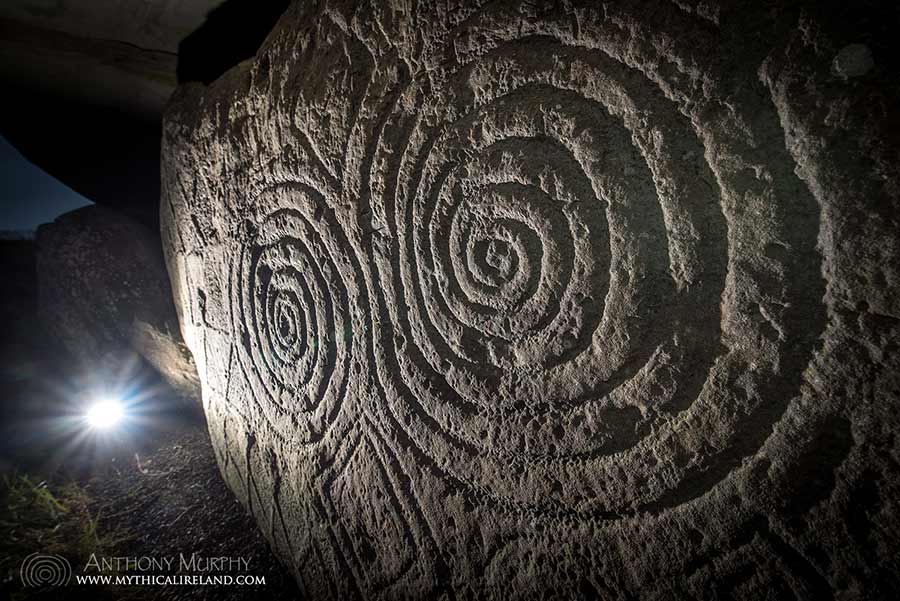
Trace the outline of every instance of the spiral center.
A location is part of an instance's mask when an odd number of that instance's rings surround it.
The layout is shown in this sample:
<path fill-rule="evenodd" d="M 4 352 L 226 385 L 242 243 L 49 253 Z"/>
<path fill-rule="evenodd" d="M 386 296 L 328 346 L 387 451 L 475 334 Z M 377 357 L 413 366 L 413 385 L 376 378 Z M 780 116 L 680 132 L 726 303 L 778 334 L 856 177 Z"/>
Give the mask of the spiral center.
<path fill-rule="evenodd" d="M 499 276 L 505 280 L 509 279 L 513 261 L 511 256 L 509 244 L 502 240 L 493 239 L 488 243 L 485 257 L 485 261 L 487 265 L 495 270 Z"/>
<path fill-rule="evenodd" d="M 296 305 L 296 297 L 288 293 L 282 292 L 277 294 L 274 303 L 274 309 L 271 315 L 271 330 L 277 345 L 291 356 L 295 357 L 303 354 L 305 348 L 301 345 L 304 335 L 304 325 Z"/>
<path fill-rule="evenodd" d="M 293 322 L 287 311 L 283 310 L 279 316 L 278 328 L 280 337 L 283 341 L 288 342 L 292 340 L 294 332 Z"/>
<path fill-rule="evenodd" d="M 513 279 L 516 274 L 519 262 L 512 244 L 508 241 L 498 237 L 479 240 L 474 243 L 473 254 L 475 273 L 476 277 L 488 285 L 496 287 L 507 283 Z"/>

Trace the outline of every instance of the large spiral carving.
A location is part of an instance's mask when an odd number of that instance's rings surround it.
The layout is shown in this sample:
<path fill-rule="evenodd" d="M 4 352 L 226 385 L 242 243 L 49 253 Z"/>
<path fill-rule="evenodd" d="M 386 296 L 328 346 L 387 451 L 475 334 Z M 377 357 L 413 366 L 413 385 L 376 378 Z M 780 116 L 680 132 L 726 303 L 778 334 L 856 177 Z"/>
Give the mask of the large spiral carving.
<path fill-rule="evenodd" d="M 492 495 L 496 501 L 615 515 L 676 503 L 692 493 L 691 473 L 717 474 L 735 446 L 746 447 L 759 433 L 742 432 L 742 420 L 758 420 L 759 390 L 777 380 L 779 353 L 796 354 L 780 332 L 789 327 L 790 313 L 748 298 L 765 296 L 776 304 L 806 306 L 806 290 L 790 291 L 780 286 L 748 292 L 746 279 L 737 273 L 743 257 L 786 244 L 802 263 L 813 250 L 813 238 L 789 241 L 799 231 L 808 231 L 808 215 L 782 214 L 777 199 L 772 208 L 785 220 L 781 239 L 747 241 L 749 226 L 729 204 L 748 193 L 746 182 L 724 181 L 708 158 L 720 132 L 691 123 L 648 75 L 623 62 L 598 39 L 593 43 L 552 22 L 535 25 L 514 12 L 484 10 L 468 23 L 468 36 L 451 42 L 454 49 L 479 47 L 458 66 L 409 83 L 397 101 L 377 143 L 374 204 L 394 240 L 395 260 L 382 266 L 386 305 L 395 325 L 391 351 L 382 361 L 385 378 L 411 409 L 392 407 L 417 445 L 451 477 Z M 792 265 L 769 261 L 753 277 L 778 284 Z M 518 25 L 485 34 L 496 22 Z M 738 394 L 731 385 L 740 377 L 748 381 Z M 657 457 L 660 443 L 672 452 Z M 702 447 L 722 449 L 722 457 Z"/>

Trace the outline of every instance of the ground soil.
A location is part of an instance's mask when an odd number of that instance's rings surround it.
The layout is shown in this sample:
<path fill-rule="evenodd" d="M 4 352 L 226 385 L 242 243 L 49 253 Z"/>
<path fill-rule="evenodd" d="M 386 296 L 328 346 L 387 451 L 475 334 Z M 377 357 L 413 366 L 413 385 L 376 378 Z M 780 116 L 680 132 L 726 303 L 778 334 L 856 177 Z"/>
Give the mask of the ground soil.
<path fill-rule="evenodd" d="M 210 599 L 229 600 L 265 598 L 269 601 L 298 599 L 300 595 L 294 580 L 275 558 L 252 518 L 228 489 L 220 476 L 207 432 L 202 425 L 189 423 L 177 427 L 159 441 L 158 447 L 145 454 L 125 459 L 120 456 L 91 478 L 85 488 L 93 504 L 92 513 L 100 517 L 100 526 L 109 532 L 122 531 L 133 536 L 115 546 L 116 555 L 127 556 L 175 557 L 186 556 L 242 558 L 248 560 L 248 574 L 265 577 L 266 586 L 168 586 L 144 588 L 138 598 L 192 600 Z M 235 576 L 243 571 L 224 571 Z"/>

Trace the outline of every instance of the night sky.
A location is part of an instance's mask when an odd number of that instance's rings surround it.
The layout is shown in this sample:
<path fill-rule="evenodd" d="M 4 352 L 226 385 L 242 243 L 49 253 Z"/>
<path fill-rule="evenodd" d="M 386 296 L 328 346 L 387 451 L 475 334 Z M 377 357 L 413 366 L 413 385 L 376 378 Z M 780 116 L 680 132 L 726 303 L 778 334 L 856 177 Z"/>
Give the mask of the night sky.
<path fill-rule="evenodd" d="M 2 193 L 0 200 L 0 231 L 32 231 L 40 224 L 52 221 L 59 215 L 90 203 L 87 199 L 73 191 L 48 174 L 29 162 L 0 135 L 0 189 Z"/>

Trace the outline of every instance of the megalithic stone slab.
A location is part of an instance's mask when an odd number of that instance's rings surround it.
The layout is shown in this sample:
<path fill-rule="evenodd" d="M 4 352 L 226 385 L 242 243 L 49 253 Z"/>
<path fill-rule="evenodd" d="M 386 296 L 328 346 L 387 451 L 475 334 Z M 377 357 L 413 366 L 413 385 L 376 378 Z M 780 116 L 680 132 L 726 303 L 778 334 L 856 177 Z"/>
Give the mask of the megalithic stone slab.
<path fill-rule="evenodd" d="M 162 213 L 164 244 L 186 341 L 197 359 L 209 425 L 222 472 L 310 598 L 649 598 L 890 596 L 898 590 L 897 572 L 887 567 L 897 552 L 900 235 L 896 137 L 897 87 L 876 37 L 862 51 L 855 28 L 878 14 L 830 16 L 827 7 L 677 2 L 326 2 L 293 4 L 256 56 L 208 86 L 184 85 L 169 104 L 165 121 Z"/>
<path fill-rule="evenodd" d="M 200 406 L 200 382 L 192 356 L 182 339 L 159 237 L 149 228 L 120 212 L 96 204 L 63 214 L 52 223 L 40 225 L 36 234 L 38 294 L 38 307 L 44 327 L 53 339 L 73 357 L 79 379 L 84 378 L 87 394 L 124 394 L 135 387 L 135 376 L 140 380 L 140 365 L 152 366 L 170 388 L 165 394 L 192 411 Z"/>

